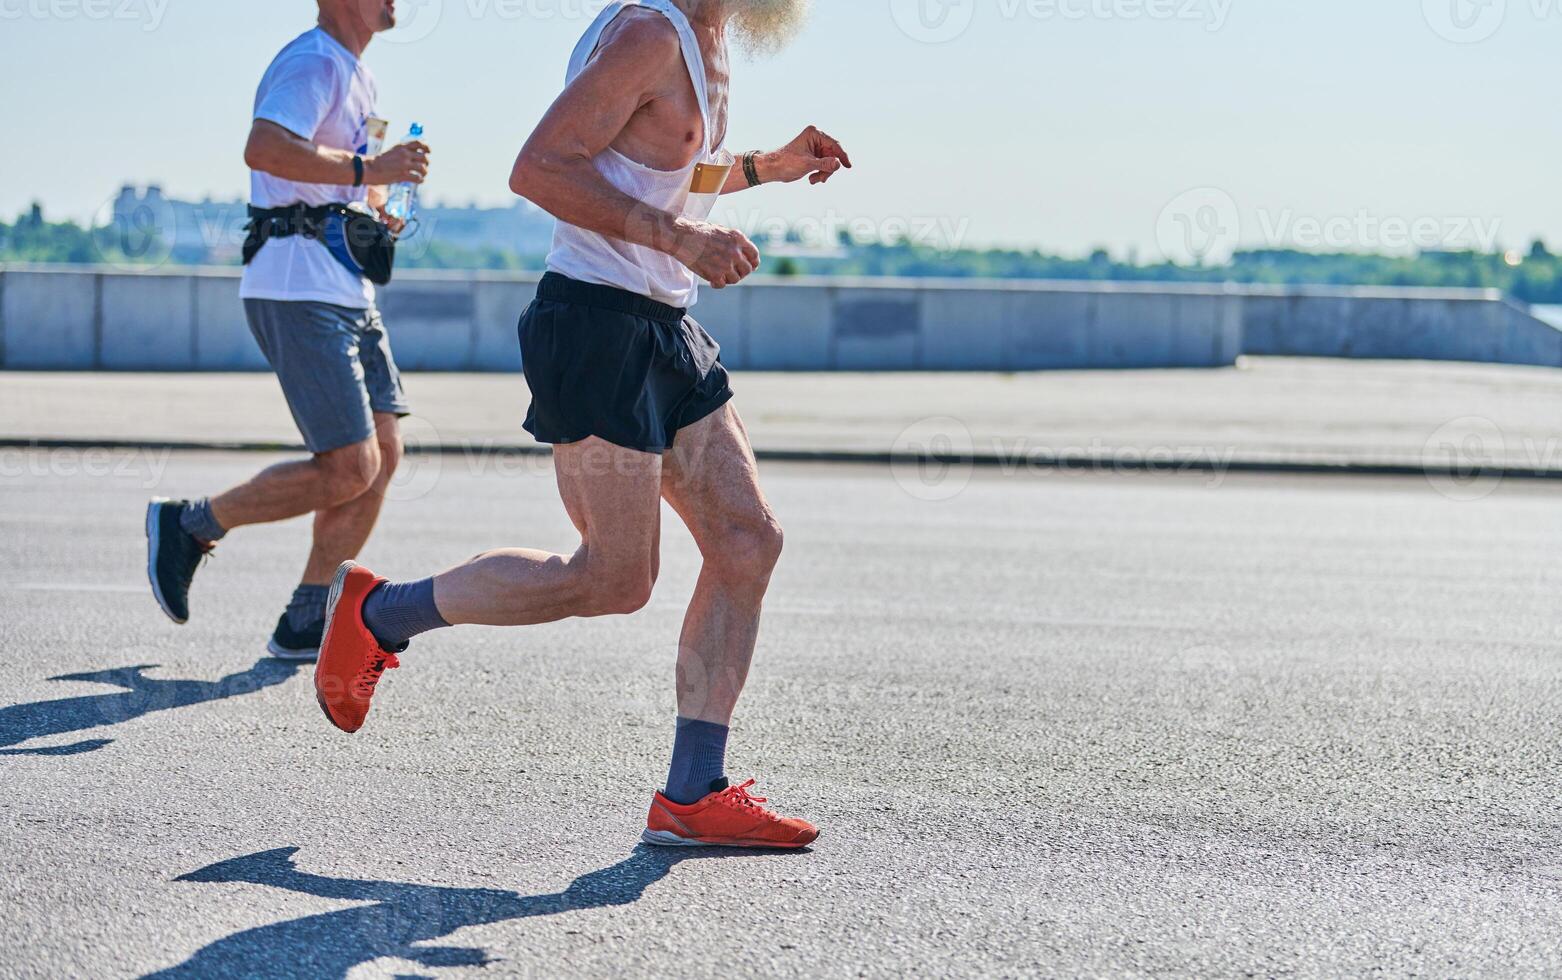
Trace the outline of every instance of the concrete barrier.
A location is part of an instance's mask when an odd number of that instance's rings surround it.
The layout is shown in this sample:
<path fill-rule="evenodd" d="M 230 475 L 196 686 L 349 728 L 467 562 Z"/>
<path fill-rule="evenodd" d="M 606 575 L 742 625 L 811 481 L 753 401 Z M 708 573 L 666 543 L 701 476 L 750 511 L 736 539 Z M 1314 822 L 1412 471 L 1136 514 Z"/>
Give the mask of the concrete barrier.
<path fill-rule="evenodd" d="M 62 274 L 55 272 L 6 270 L 0 273 L 0 345 L 5 367 L 20 369 L 90 369 L 99 365 L 101 277 L 83 274 Z"/>
<path fill-rule="evenodd" d="M 1264 355 L 1446 360 L 1562 366 L 1562 333 L 1495 290 L 1459 289 L 1322 289 L 1298 287 L 1285 289 L 1251 288 L 1243 292 L 1244 353 Z"/>
<path fill-rule="evenodd" d="M 1123 283 L 759 278 L 731 290 L 706 290 L 694 314 L 721 344 L 730 367 L 751 370 L 1019 370 L 1222 366 L 1243 354 L 1460 360 L 1562 366 L 1562 332 L 1492 290 L 1284 288 Z M 139 272 L 94 267 L 14 266 L 0 268 L 0 367 L 14 369 L 255 371 L 266 366 L 245 325 L 234 268 Z M 535 288 L 537 275 L 410 271 L 382 291 L 380 302 L 400 364 L 408 370 L 517 371 L 521 367 L 514 326 Z"/>

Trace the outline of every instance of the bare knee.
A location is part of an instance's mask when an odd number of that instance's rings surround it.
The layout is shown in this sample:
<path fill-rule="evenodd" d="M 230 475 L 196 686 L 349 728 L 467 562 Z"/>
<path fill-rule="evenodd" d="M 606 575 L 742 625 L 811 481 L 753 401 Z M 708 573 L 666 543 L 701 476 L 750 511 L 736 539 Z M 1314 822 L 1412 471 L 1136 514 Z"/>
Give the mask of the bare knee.
<path fill-rule="evenodd" d="M 649 604 L 656 580 L 656 569 L 654 563 L 633 561 L 593 562 L 587 559 L 580 585 L 581 616 L 591 617 L 634 614 Z"/>
<path fill-rule="evenodd" d="M 784 531 L 772 515 L 765 514 L 729 525 L 707 554 L 706 559 L 728 582 L 759 584 L 767 584 L 781 556 L 784 545 Z"/>
<path fill-rule="evenodd" d="M 326 500 L 325 506 L 336 506 L 357 499 L 372 488 L 380 472 L 382 457 L 380 443 L 375 437 L 359 443 L 318 455 L 316 461 L 320 471 L 322 493 Z"/>

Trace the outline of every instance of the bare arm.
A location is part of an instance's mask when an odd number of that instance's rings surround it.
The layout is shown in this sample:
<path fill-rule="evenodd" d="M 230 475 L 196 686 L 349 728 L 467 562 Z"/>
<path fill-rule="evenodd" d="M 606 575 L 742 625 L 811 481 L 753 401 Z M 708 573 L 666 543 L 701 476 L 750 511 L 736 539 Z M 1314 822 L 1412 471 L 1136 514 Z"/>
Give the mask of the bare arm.
<path fill-rule="evenodd" d="M 756 155 L 755 166 L 761 183 L 792 183 L 807 176 L 811 184 L 823 184 L 843 168 L 851 168 L 852 164 L 849 156 L 839 142 L 816 127 L 810 126 L 788 145 L 778 150 Z M 723 194 L 735 193 L 752 187 L 741 165 L 734 168 L 722 190 Z"/>
<path fill-rule="evenodd" d="M 295 182 L 350 186 L 356 181 L 352 152 L 318 145 L 269 120 L 257 119 L 253 123 L 244 154 L 245 163 L 252 169 Z M 422 183 L 428 174 L 429 147 L 419 141 L 395 146 L 379 156 L 365 159 L 365 183 L 369 185 L 386 185 L 407 181 Z"/>
<path fill-rule="evenodd" d="M 520 152 L 510 175 L 510 188 L 565 223 L 674 256 L 716 288 L 737 283 L 759 267 L 758 251 L 741 233 L 652 208 L 613 187 L 596 168 L 594 159 L 615 141 L 637 111 L 653 99 L 671 65 L 683 69 L 678 38 L 661 16 L 647 17 L 629 16 L 609 29 L 595 57 L 550 108 Z"/>

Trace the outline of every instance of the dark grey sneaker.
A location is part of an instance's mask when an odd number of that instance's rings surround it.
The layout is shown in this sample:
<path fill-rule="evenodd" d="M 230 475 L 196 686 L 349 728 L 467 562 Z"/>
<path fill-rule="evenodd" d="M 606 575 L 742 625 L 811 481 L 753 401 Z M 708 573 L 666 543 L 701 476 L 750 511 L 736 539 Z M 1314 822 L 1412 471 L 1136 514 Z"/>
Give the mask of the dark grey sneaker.
<path fill-rule="evenodd" d="M 188 591 L 196 570 L 205 556 L 212 550 L 212 546 L 202 544 L 182 529 L 179 517 L 189 502 L 159 498 L 149 502 L 146 514 L 146 533 L 148 544 L 148 577 L 155 598 L 166 615 L 177 624 L 185 624 L 189 618 Z"/>
<path fill-rule="evenodd" d="M 285 612 L 281 617 L 273 634 L 266 647 L 272 657 L 286 661 L 305 662 L 317 660 L 326 622 L 323 618 L 302 630 L 294 630 L 289 617 Z"/>

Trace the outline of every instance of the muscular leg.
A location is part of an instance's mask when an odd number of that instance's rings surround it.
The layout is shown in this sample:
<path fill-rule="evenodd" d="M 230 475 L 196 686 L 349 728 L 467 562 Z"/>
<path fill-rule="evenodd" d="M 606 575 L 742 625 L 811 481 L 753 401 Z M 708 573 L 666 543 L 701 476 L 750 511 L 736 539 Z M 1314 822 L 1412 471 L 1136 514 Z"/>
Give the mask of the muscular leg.
<path fill-rule="evenodd" d="M 662 494 L 689 528 L 705 561 L 683 626 L 677 665 L 677 692 L 680 717 L 727 726 L 746 681 L 754 651 L 763 599 L 782 548 L 783 533 L 759 485 L 757 468 L 742 421 L 730 404 L 678 434 L 674 449 L 664 460 Z"/>
<path fill-rule="evenodd" d="M 379 468 L 367 490 L 351 500 L 315 512 L 312 549 L 301 581 L 303 585 L 327 585 L 342 562 L 357 557 L 373 530 L 381 510 L 385 492 L 401 460 L 402 447 L 397 416 L 386 413 L 375 413 L 376 441 L 378 450 Z"/>
<path fill-rule="evenodd" d="M 576 444 L 555 447 L 554 458 L 558 486 L 566 507 L 583 538 L 571 557 L 531 550 L 503 550 L 482 555 L 435 578 L 434 594 L 439 613 L 448 623 L 505 626 L 535 625 L 569 618 L 633 613 L 647 603 L 655 580 L 659 539 L 661 458 L 656 455 L 627 450 L 595 438 Z"/>
<path fill-rule="evenodd" d="M 372 437 L 359 443 L 316 455 L 309 460 L 281 463 L 266 469 L 247 482 L 224 492 L 211 500 L 212 515 L 225 531 L 248 525 L 276 522 L 335 507 L 361 497 L 373 485 L 381 470 L 381 453 L 378 440 Z"/>

